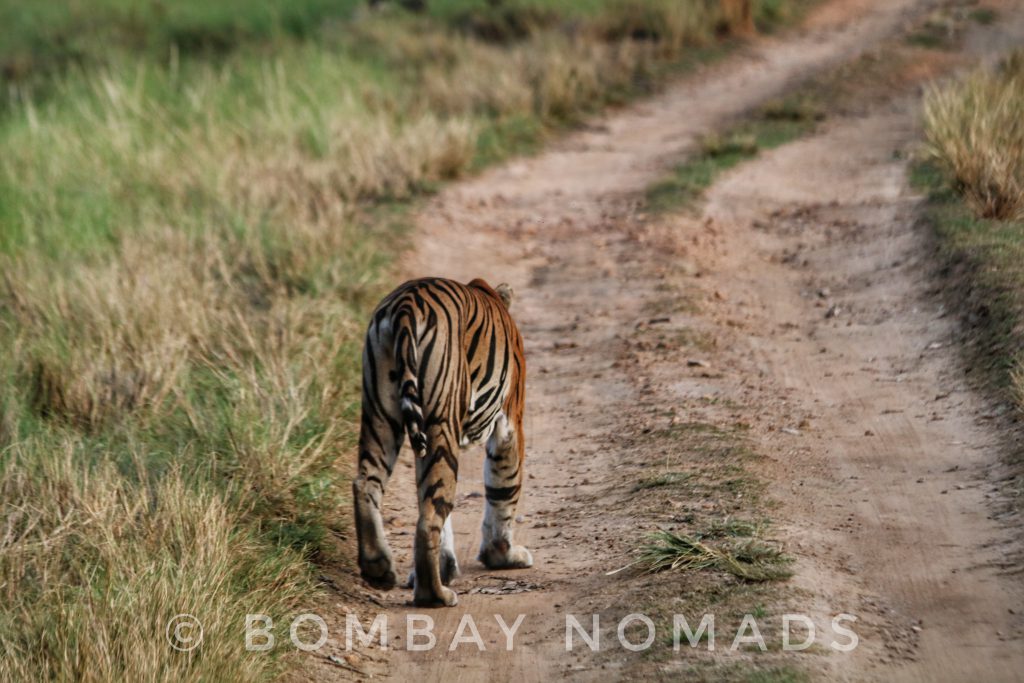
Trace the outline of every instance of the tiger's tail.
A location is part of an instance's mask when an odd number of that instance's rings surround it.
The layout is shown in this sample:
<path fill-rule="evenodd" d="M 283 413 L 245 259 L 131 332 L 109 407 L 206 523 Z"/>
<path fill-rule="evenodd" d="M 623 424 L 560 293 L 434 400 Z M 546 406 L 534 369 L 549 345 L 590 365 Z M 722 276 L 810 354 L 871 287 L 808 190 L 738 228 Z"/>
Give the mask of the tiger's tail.
<path fill-rule="evenodd" d="M 419 361 L 416 343 L 416 318 L 412 307 L 401 307 L 396 318 L 395 346 L 394 351 L 399 384 L 400 407 L 403 423 L 415 455 L 420 456 L 425 453 L 427 444 L 424 429 L 424 418 L 421 397 L 419 391 Z"/>

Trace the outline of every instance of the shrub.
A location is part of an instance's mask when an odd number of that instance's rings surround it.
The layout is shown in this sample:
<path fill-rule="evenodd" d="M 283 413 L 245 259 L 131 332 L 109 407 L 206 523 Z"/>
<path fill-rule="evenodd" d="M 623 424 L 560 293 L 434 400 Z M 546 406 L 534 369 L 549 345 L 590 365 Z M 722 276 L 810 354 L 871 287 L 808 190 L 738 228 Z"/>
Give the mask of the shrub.
<path fill-rule="evenodd" d="M 979 216 L 1003 220 L 1024 218 L 1024 51 L 1017 51 L 996 70 L 980 69 L 959 82 L 930 89 L 925 100 L 925 126 L 929 153 L 944 171 L 955 190 L 962 194 Z"/>

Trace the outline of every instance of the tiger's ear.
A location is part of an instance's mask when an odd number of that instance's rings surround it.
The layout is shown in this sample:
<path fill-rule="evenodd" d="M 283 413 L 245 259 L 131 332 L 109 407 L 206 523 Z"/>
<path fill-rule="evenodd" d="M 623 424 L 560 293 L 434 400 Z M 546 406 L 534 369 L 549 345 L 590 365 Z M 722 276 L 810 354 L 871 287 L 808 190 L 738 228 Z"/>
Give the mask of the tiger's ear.
<path fill-rule="evenodd" d="M 506 283 L 500 283 L 495 289 L 495 291 L 503 302 L 506 307 L 510 309 L 514 292 L 512 287 Z"/>

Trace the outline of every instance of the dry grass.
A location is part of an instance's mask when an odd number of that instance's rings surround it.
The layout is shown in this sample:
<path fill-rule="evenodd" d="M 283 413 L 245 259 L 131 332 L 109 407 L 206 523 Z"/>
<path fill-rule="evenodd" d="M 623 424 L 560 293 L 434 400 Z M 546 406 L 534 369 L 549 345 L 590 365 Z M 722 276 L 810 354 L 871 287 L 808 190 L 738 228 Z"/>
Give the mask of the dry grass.
<path fill-rule="evenodd" d="M 269 552 L 216 494 L 186 484 L 182 472 L 175 467 L 157 481 L 133 482 L 110 461 L 88 462 L 94 458 L 82 442 L 70 437 L 54 442 L 46 454 L 31 453 L 32 446 L 20 445 L 6 452 L 0 490 L 5 506 L 3 534 L 0 538 L 0 579 L 5 605 L 0 621 L 0 680 L 179 680 L 199 673 L 211 680 L 250 680 L 274 672 L 281 663 L 240 656 L 236 635 L 242 631 L 245 606 L 279 615 L 294 609 L 312 588 L 301 556 L 288 551 Z M 199 615 L 205 631 L 203 647 L 194 655 L 170 656 L 164 630 L 170 616 L 186 612 Z"/>
<path fill-rule="evenodd" d="M 596 27 L 602 37 L 609 40 L 642 39 L 655 43 L 662 54 L 674 55 L 686 47 L 704 42 L 720 27 L 727 27 L 730 17 L 728 3 L 707 3 L 700 0 L 647 2 L 640 0 L 620 0 L 611 5 L 610 10 L 601 17 Z"/>
<path fill-rule="evenodd" d="M 755 582 L 786 579 L 792 574 L 786 566 L 792 561 L 782 554 L 779 549 L 754 538 L 748 538 L 756 531 L 745 526 L 692 536 L 664 530 L 655 533 L 639 551 L 638 566 L 650 572 L 673 570 L 697 571 L 708 569 L 726 572 L 744 580 Z M 710 540 L 723 535 L 749 537 L 727 543 L 714 543 Z"/>
<path fill-rule="evenodd" d="M 996 70 L 981 69 L 959 82 L 933 88 L 925 98 L 925 124 L 930 153 L 948 175 L 956 190 L 962 194 L 981 217 L 1008 220 L 1024 218 L 1024 52 L 1018 50 Z"/>

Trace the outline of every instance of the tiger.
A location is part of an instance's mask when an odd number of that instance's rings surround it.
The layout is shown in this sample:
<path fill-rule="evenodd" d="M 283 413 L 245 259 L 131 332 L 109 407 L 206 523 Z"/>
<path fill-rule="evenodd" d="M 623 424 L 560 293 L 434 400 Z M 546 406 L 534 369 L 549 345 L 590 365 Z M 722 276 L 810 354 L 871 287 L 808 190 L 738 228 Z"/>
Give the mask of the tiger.
<path fill-rule="evenodd" d="M 393 557 L 385 536 L 381 511 L 382 498 L 402 444 L 407 436 L 414 454 L 419 515 L 414 538 L 414 568 L 409 580 L 415 606 L 456 606 L 457 594 L 448 586 L 460 574 L 453 541 L 452 518 L 461 448 L 486 440 L 485 507 L 478 560 L 491 569 L 530 568 L 534 562 L 529 549 L 513 543 L 513 522 L 521 491 L 525 453 L 523 422 L 526 368 L 522 336 L 509 312 L 513 290 L 506 284 L 493 288 L 481 278 L 464 284 L 440 277 L 407 281 L 384 298 L 371 316 L 363 352 L 363 386 L 357 475 L 352 484 L 359 567 L 362 578 L 374 588 L 389 590 L 397 584 Z"/>

